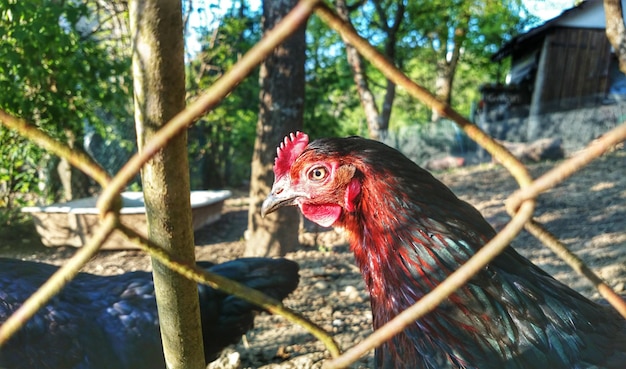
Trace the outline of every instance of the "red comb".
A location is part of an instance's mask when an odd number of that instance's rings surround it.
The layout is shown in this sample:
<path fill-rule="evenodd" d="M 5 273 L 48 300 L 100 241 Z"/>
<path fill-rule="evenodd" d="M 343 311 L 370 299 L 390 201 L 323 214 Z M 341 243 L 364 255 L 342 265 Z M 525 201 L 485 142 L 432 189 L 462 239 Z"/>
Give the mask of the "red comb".
<path fill-rule="evenodd" d="M 308 135 L 302 132 L 297 132 L 295 133 L 290 133 L 279 146 L 277 149 L 277 155 L 274 168 L 275 177 L 278 178 L 288 173 L 291 166 L 297 158 L 305 149 L 309 141 Z"/>

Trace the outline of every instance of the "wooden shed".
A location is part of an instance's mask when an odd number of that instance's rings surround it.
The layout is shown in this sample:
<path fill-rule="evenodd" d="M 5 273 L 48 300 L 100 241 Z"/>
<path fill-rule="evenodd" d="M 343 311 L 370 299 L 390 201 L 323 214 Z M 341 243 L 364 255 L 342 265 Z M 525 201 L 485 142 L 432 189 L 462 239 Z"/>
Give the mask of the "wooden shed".
<path fill-rule="evenodd" d="M 529 104 L 528 109 L 521 109 L 531 116 L 601 104 L 611 99 L 626 96 L 626 76 L 619 71 L 617 60 L 607 39 L 605 32 L 605 14 L 602 0 L 588 0 L 575 7 L 567 10 L 560 15 L 529 31 L 514 38 L 495 53 L 492 59 L 498 62 L 506 58 L 511 57 L 511 67 L 504 90 L 517 95 L 528 96 L 520 101 Z M 626 8 L 625 4 L 626 0 L 622 0 L 622 7 Z"/>

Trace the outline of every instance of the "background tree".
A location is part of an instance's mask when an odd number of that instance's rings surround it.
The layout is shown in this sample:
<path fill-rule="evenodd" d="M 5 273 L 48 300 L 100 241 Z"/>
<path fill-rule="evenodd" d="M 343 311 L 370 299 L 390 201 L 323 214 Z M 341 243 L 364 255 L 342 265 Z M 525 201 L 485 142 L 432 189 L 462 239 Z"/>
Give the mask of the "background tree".
<path fill-rule="evenodd" d="M 317 17 L 313 16 L 308 21 L 306 33 L 307 45 L 307 53 L 305 66 L 306 80 L 306 86 L 304 120 L 304 128 L 311 137 L 340 136 L 359 134 L 366 135 L 367 131 L 363 110 L 359 104 L 359 100 L 348 63 L 346 58 L 336 52 L 343 42 L 337 33 L 331 30 Z"/>
<path fill-rule="evenodd" d="M 346 57 L 353 73 L 353 77 L 366 118 L 370 139 L 383 139 L 387 134 L 395 93 L 395 85 L 391 80 L 386 79 L 386 89 L 381 109 L 378 108 L 375 97 L 369 86 L 363 60 L 356 50 L 348 41 L 344 39 Z M 382 1 L 377 0 L 372 2 L 374 6 L 377 25 L 384 35 L 383 53 L 390 61 L 396 61 L 396 42 L 400 26 L 405 13 L 406 6 L 404 0 L 383 4 Z M 345 0 L 336 0 L 335 4 L 339 15 L 346 23 L 351 24 L 350 14 L 365 2 L 361 2 L 348 6 Z M 391 18 L 386 15 L 385 8 L 392 10 Z"/>
<path fill-rule="evenodd" d="M 305 75 L 304 71 L 305 49 L 305 27 L 303 26 L 294 33 L 265 60 L 261 66 L 260 75 L 261 92 L 260 97 L 259 118 L 257 124 L 256 139 L 252 161 L 252 172 L 250 186 L 250 200 L 248 230 L 248 238 L 245 254 L 259 256 L 282 255 L 298 246 L 298 232 L 300 221 L 298 210 L 293 208 L 262 218 L 260 214 L 260 208 L 273 183 L 273 164 L 276 153 L 276 146 L 288 133 L 302 129 L 303 121 Z M 297 4 L 297 0 L 263 1 L 263 30 L 269 30 L 277 23 Z"/>
<path fill-rule="evenodd" d="M 12 0 L 0 4 L 0 33 L 0 57 L 7 62 L 0 66 L 0 84 L 5 92 L 0 98 L 0 107 L 37 124 L 66 142 L 73 141 L 78 145 L 99 139 L 104 150 L 91 153 L 114 174 L 135 147 L 128 74 L 130 48 L 127 26 L 127 1 L 89 0 L 83 3 L 46 1 L 44 6 Z M 384 130 L 394 131 L 428 121 L 430 111 L 390 84 L 380 72 L 363 62 L 361 79 L 369 90 L 375 120 L 363 109 L 341 38 L 314 16 L 310 19 L 306 33 L 306 43 L 304 127 L 311 137 L 359 134 L 373 136 L 372 121 Z M 434 91 L 438 62 L 444 54 L 434 52 L 442 37 L 437 37 L 446 27 L 437 28 L 470 2 L 458 2 L 456 8 L 438 0 L 401 2 L 377 0 L 371 2 L 349 1 L 345 3 L 350 20 L 359 33 L 377 46 L 414 80 Z M 253 77 L 245 80 L 214 110 L 190 128 L 189 159 L 197 165 L 192 165 L 192 189 L 202 189 L 245 186 L 250 177 L 255 133 L 253 123 L 257 119 L 259 90 L 257 80 Z M 191 15 L 201 11 L 211 13 L 219 21 L 207 23 L 201 34 L 202 51 L 197 54 L 188 53 L 187 74 L 188 99 L 193 99 L 198 91 L 209 86 L 261 37 L 260 11 L 245 0 L 231 2 L 228 10 L 205 1 L 184 1 L 184 21 L 189 35 L 198 34 L 198 23 L 190 21 Z M 469 9 L 481 15 L 470 19 L 455 71 L 450 102 L 460 112 L 469 115 L 472 102 L 479 98 L 478 85 L 496 78 L 498 66 L 489 61 L 490 53 L 524 24 L 511 25 L 520 13 L 517 0 L 500 3 L 484 0 Z M 0 164 L 0 186 L 2 205 L 19 206 L 22 199 L 33 200 L 32 196 L 21 196 L 19 192 L 39 191 L 38 183 L 47 192 L 58 179 L 57 169 L 48 170 L 51 160 L 38 149 L 7 131 L 1 131 L 0 153 L 4 159 Z M 487 11 L 490 6 L 503 11 Z"/>
<path fill-rule="evenodd" d="M 358 2 L 351 5 L 342 0 L 336 0 L 339 15 L 351 22 L 361 35 L 380 48 L 385 55 L 414 79 L 434 92 L 442 100 L 454 105 L 459 111 L 469 113 L 471 102 L 461 90 L 469 88 L 474 90 L 474 98 L 478 95 L 477 85 L 494 79 L 496 68 L 490 62 L 489 57 L 505 41 L 521 31 L 528 22 L 535 22 L 536 18 L 528 16 L 520 0 L 500 2 L 485 0 L 478 2 L 459 0 L 452 3 L 439 0 L 428 0 L 401 2 L 380 0 L 364 3 Z M 357 65 L 360 59 L 350 53 L 350 46 L 346 44 L 346 52 L 353 71 L 362 71 L 363 77 L 355 77 L 363 105 L 371 107 L 365 109 L 369 128 L 378 124 L 378 131 L 370 128 L 369 134 L 385 137 L 396 96 L 395 87 L 375 70 Z M 471 65 L 473 85 L 465 85 L 463 89 L 453 89 L 462 97 L 460 106 L 456 105 L 452 95 L 453 85 L 459 69 L 467 70 Z M 409 116 L 414 123 L 418 117 L 425 116 L 425 109 L 405 108 L 400 106 L 399 116 Z M 372 102 L 371 96 L 382 103 Z M 439 119 L 434 114 L 431 119 Z M 376 111 L 381 111 L 377 118 Z"/>
<path fill-rule="evenodd" d="M 238 87 L 218 106 L 192 126 L 189 131 L 189 153 L 190 161 L 197 164 L 191 167 L 192 189 L 214 189 L 228 187 L 239 187 L 250 180 L 250 163 L 254 146 L 255 126 L 258 115 L 259 84 L 257 72 L 242 81 Z M 236 63 L 247 50 L 258 41 L 261 35 L 261 21 L 260 12 L 252 10 L 243 1 L 235 3 L 211 26 L 203 30 L 200 39 L 202 46 L 201 52 L 191 60 L 187 69 L 187 79 L 188 99 L 192 101 L 197 94 L 211 85 Z"/>
<path fill-rule="evenodd" d="M 10 0 L 0 3 L 0 58 L 4 61 L 0 66 L 0 108 L 33 123 L 58 139 L 80 149 L 83 144 L 86 128 L 91 127 L 102 135 L 111 137 L 115 133 L 111 123 L 128 121 L 130 108 L 129 80 L 127 76 L 130 60 L 127 54 L 120 57 L 118 51 L 125 48 L 116 46 L 119 38 L 111 37 L 113 17 L 108 17 L 108 22 L 95 24 L 101 13 L 116 10 L 112 3 L 109 8 L 100 8 L 97 1 L 81 2 L 44 1 L 45 3 Z M 5 183 L 1 191 L 14 193 L 40 191 L 56 200 L 55 173 L 50 163 L 57 163 L 35 146 L 0 127 L 0 155 L 14 160 L 0 160 L 0 179 Z M 63 198 L 68 199 L 85 194 L 87 182 L 67 165 L 61 164 L 61 178 L 66 185 Z M 3 196 L 7 206 L 19 198 Z"/>

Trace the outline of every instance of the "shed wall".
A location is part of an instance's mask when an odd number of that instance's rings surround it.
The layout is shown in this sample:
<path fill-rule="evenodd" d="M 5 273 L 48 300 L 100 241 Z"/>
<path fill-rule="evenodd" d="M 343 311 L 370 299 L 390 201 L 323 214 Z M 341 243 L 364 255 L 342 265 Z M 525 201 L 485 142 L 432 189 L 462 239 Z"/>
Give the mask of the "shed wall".
<path fill-rule="evenodd" d="M 574 109 L 599 103 L 598 99 L 606 95 L 608 88 L 610 57 L 610 45 L 603 29 L 587 29 L 557 28 L 551 36 L 546 38 L 549 43 L 545 49 L 547 53 L 544 65 L 539 67 L 543 69 L 537 76 L 544 78 L 541 104 L 545 107 L 539 110 L 545 112 L 559 110 Z"/>

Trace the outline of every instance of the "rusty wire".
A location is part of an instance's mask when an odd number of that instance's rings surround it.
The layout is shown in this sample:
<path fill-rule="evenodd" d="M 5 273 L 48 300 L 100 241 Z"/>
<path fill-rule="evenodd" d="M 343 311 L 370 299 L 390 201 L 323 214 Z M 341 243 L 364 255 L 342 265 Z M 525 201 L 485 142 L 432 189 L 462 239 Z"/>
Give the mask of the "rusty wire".
<path fill-rule="evenodd" d="M 626 122 L 592 143 L 581 153 L 563 162 L 536 180 L 531 178 L 526 167 L 509 152 L 475 125 L 468 121 L 451 107 L 435 98 L 428 90 L 412 81 L 336 15 L 326 4 L 317 0 L 302 0 L 289 14 L 220 79 L 193 103 L 176 116 L 147 143 L 143 151 L 129 160 L 116 176 L 112 178 L 87 156 L 55 141 L 31 125 L 0 110 L 0 123 L 18 132 L 52 153 L 64 158 L 100 183 L 105 188 L 97 203 L 102 218 L 99 230 L 84 248 L 79 249 L 66 265 L 61 268 L 0 327 L 0 346 L 7 341 L 14 332 L 68 282 L 99 248 L 117 227 L 147 252 L 159 258 L 174 270 L 200 283 L 205 283 L 241 297 L 246 298 L 240 287 L 215 278 L 193 267 L 177 264 L 171 256 L 145 238 L 131 231 L 119 222 L 120 193 L 129 180 L 138 173 L 142 166 L 175 136 L 213 108 L 231 91 L 278 45 L 306 21 L 313 12 L 351 44 L 389 79 L 403 87 L 416 99 L 454 121 L 474 140 L 496 158 L 518 182 L 520 189 L 507 198 L 506 207 L 513 219 L 472 258 L 430 293 L 404 312 L 376 331 L 365 340 L 341 355 L 332 337 L 311 322 L 299 319 L 298 314 L 285 310 L 279 302 L 253 298 L 253 302 L 302 325 L 324 343 L 334 359 L 326 362 L 325 368 L 338 368 L 348 366 L 370 350 L 376 347 L 434 308 L 481 269 L 508 245 L 513 238 L 524 228 L 553 250 L 579 273 L 589 279 L 616 309 L 626 317 L 626 304 L 578 258 L 567 250 L 558 239 L 532 219 L 536 197 L 555 186 L 626 138 Z"/>

